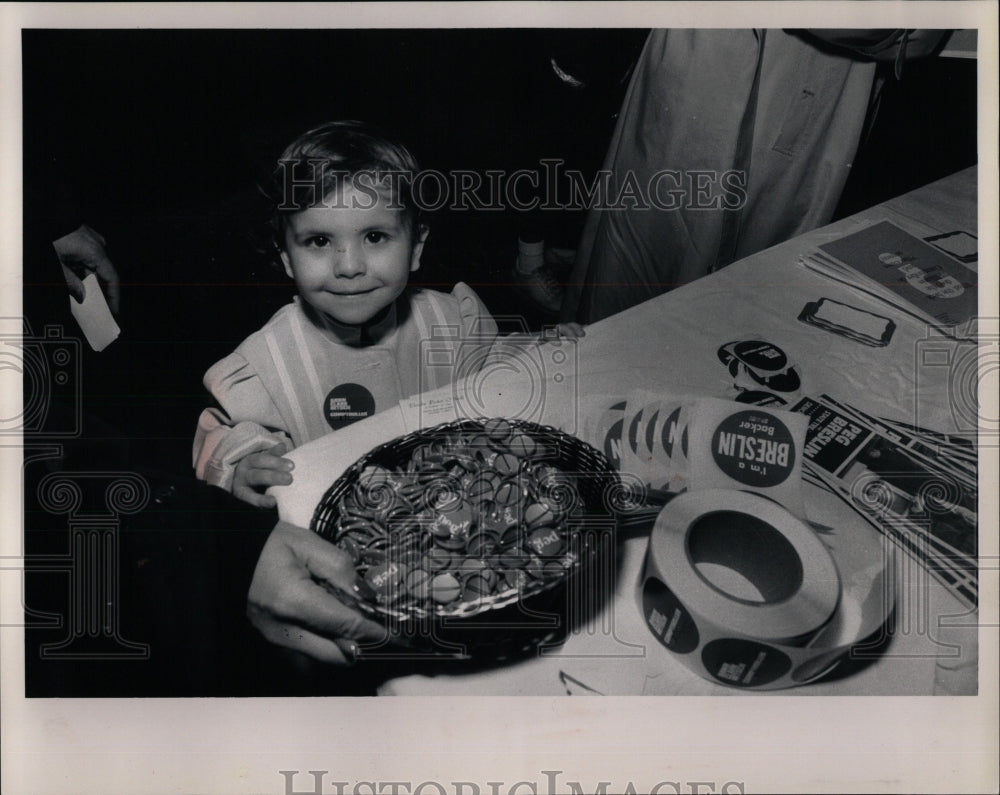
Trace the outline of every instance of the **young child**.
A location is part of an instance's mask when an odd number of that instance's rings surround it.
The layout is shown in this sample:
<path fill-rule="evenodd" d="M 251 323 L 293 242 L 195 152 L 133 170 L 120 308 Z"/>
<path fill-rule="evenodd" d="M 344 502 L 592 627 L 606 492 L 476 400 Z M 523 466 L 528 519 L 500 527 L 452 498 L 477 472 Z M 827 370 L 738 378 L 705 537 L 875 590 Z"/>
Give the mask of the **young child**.
<path fill-rule="evenodd" d="M 443 386 L 465 372 L 453 362 L 483 362 L 497 334 L 497 324 L 474 292 L 461 282 L 449 294 L 407 286 L 410 274 L 417 271 L 428 230 L 422 222 L 410 184 L 419 167 L 407 148 L 358 121 L 330 122 L 303 134 L 285 149 L 272 176 L 272 239 L 285 271 L 296 283 L 298 296 L 204 375 L 204 383 L 219 405 L 201 412 L 192 455 L 197 476 L 258 507 L 274 507 L 275 499 L 263 493 L 269 486 L 290 484 L 292 462 L 282 456 L 295 447 L 391 407 L 406 397 Z M 577 323 L 559 325 L 559 334 L 577 338 L 585 333 Z"/>
<path fill-rule="evenodd" d="M 439 357 L 441 345 L 491 345 L 498 327 L 474 291 L 460 282 L 450 294 L 408 287 L 409 275 L 417 271 L 427 234 L 410 190 L 410 179 L 419 169 L 410 151 L 361 122 L 330 122 L 305 133 L 288 146 L 275 168 L 272 223 L 275 246 L 286 274 L 295 281 L 299 294 L 229 355 L 210 368 L 203 381 L 219 405 L 202 411 L 194 444 L 194 465 L 198 477 L 260 507 L 273 507 L 274 499 L 262 492 L 270 485 L 291 483 L 291 463 L 283 454 L 304 443 L 397 404 L 404 397 L 445 385 L 455 377 L 454 367 L 442 366 L 440 357 L 428 362 L 426 342 L 434 331 L 448 330 L 432 356 Z"/>

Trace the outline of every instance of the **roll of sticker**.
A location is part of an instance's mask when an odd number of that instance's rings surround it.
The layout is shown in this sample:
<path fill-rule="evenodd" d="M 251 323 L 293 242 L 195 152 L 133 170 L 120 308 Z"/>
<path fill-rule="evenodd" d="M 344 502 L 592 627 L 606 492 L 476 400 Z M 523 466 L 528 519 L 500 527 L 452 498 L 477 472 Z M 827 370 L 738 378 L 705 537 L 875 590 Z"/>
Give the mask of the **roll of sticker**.
<path fill-rule="evenodd" d="M 662 510 L 652 532 L 640 586 L 641 609 L 648 628 L 684 665 L 710 681 L 747 689 L 777 689 L 803 684 L 825 674 L 851 647 L 844 643 L 840 625 L 841 579 L 831 554 L 811 528 L 780 505 L 760 495 L 735 490 L 711 489 L 679 495 Z"/>

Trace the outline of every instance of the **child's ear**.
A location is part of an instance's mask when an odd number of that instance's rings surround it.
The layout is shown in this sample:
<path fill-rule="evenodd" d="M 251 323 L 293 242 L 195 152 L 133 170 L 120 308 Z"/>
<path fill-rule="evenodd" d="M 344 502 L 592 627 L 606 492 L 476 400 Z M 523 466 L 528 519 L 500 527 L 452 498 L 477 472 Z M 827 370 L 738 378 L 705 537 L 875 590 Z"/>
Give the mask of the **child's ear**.
<path fill-rule="evenodd" d="M 429 234 L 429 228 L 425 225 L 421 224 L 416 228 L 411 254 L 410 272 L 416 272 L 420 266 L 420 259 L 424 245 Z"/>
<path fill-rule="evenodd" d="M 290 263 L 290 259 L 287 253 L 284 249 L 278 249 L 278 252 L 286 273 L 289 277 L 294 279 L 294 274 Z"/>

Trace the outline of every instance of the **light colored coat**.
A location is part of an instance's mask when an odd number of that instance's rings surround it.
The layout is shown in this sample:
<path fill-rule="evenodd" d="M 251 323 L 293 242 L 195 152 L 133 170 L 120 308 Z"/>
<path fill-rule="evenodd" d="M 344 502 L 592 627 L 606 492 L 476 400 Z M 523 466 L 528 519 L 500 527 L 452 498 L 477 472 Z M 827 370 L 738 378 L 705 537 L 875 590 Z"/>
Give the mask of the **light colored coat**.
<path fill-rule="evenodd" d="M 639 58 L 619 116 L 604 166 L 611 173 L 609 194 L 614 200 L 629 178 L 643 189 L 665 170 L 679 172 L 681 189 L 673 198 L 667 194 L 677 181 L 671 176 L 659 180 L 661 205 L 679 200 L 681 207 L 590 210 L 581 240 L 562 319 L 591 323 L 696 279 L 762 249 L 827 223 L 835 210 L 856 152 L 872 91 L 875 63 L 826 45 L 817 45 L 782 30 L 674 29 L 652 31 Z M 704 209 L 715 200 L 720 207 Z"/>

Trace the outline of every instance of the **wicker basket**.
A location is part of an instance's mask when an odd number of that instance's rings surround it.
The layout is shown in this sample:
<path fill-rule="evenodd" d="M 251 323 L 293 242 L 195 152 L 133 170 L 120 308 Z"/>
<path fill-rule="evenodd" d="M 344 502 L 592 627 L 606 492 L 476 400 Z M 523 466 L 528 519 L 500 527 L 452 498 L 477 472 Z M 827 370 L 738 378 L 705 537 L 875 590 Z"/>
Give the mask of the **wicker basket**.
<path fill-rule="evenodd" d="M 556 643 L 575 621 L 584 620 L 589 609 L 595 609 L 602 596 L 596 590 L 608 591 L 606 575 L 600 574 L 601 589 L 592 588 L 598 567 L 612 565 L 616 507 L 623 499 L 624 490 L 618 475 L 603 455 L 585 442 L 553 428 L 517 420 L 508 420 L 513 432 L 528 435 L 544 449 L 538 460 L 574 477 L 575 491 L 583 505 L 562 520 L 562 530 L 574 553 L 560 575 L 451 606 L 393 605 L 353 599 L 353 604 L 368 616 L 388 626 L 393 636 L 409 651 L 456 657 L 484 657 L 499 658 L 520 655 L 543 643 Z M 341 499 L 359 484 L 361 473 L 371 465 L 393 470 L 407 463 L 417 448 L 457 434 L 481 435 L 488 420 L 459 420 L 411 433 L 373 449 L 344 472 L 325 493 L 314 513 L 310 528 L 331 542 L 337 543 Z M 399 656 L 385 647 L 365 656 Z"/>

